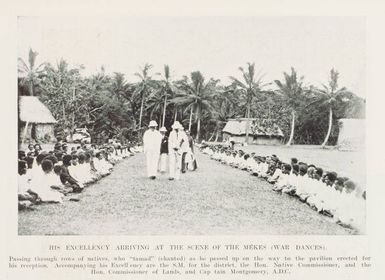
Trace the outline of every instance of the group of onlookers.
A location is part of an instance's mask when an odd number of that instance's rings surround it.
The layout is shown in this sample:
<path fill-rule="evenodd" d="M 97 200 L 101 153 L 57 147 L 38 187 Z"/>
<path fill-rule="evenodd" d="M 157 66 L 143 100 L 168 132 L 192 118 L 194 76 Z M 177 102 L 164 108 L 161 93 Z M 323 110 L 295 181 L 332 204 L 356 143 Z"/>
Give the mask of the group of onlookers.
<path fill-rule="evenodd" d="M 279 193 L 295 196 L 302 201 L 318 212 L 333 218 L 336 223 L 362 231 L 365 229 L 365 212 L 366 191 L 360 186 L 348 178 L 340 176 L 335 171 L 326 171 L 321 168 L 314 165 L 298 161 L 296 158 L 292 158 L 290 163 L 282 162 L 276 155 L 264 156 L 260 156 L 253 153 L 246 153 L 242 150 L 236 150 L 233 148 L 220 145 L 209 145 L 205 144 L 200 147 L 203 153 L 207 154 L 213 159 L 225 164 L 248 172 L 253 175 L 265 180 L 272 185 L 272 190 Z"/>
<path fill-rule="evenodd" d="M 77 193 L 82 192 L 84 188 L 110 174 L 115 164 L 124 158 L 130 156 L 139 151 L 139 147 L 132 147 L 124 146 L 116 141 L 111 141 L 110 143 L 102 145 L 88 144 L 83 143 L 78 145 L 69 144 L 62 142 L 56 143 L 53 148 L 43 150 L 40 144 L 29 144 L 26 150 L 19 150 L 18 155 L 18 200 L 20 209 L 28 208 L 33 205 L 44 202 L 53 202 L 58 203 L 62 202 L 64 197 L 70 193 Z"/>

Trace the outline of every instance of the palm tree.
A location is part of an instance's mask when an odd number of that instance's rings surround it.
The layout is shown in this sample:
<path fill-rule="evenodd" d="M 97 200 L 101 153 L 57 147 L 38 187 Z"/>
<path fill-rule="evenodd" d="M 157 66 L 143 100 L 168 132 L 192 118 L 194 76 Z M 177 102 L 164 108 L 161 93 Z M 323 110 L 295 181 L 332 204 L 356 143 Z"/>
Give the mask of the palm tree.
<path fill-rule="evenodd" d="M 139 120 L 139 129 L 141 129 L 142 125 L 143 111 L 144 107 L 144 103 L 147 95 L 150 91 L 151 88 L 155 86 L 155 82 L 149 74 L 150 69 L 153 68 L 151 64 L 146 63 L 143 67 L 140 72 L 135 73 L 136 76 L 139 77 L 140 81 L 137 85 L 136 88 L 136 93 L 140 95 L 141 101 L 140 111 Z"/>
<path fill-rule="evenodd" d="M 190 110 L 190 120 L 189 129 L 191 129 L 192 115 L 195 110 L 195 114 L 197 123 L 197 133 L 196 138 L 199 142 L 200 136 L 200 131 L 202 115 L 205 110 L 210 113 L 214 110 L 211 103 L 214 95 L 216 92 L 216 88 L 219 80 L 210 79 L 207 83 L 200 71 L 196 71 L 191 73 L 190 80 L 186 77 L 182 80 L 178 82 L 177 86 L 182 92 L 175 97 L 172 102 L 178 106 L 185 106 L 186 110 Z"/>
<path fill-rule="evenodd" d="M 167 100 L 174 97 L 175 90 L 173 84 L 171 80 L 170 70 L 169 65 L 164 65 L 164 69 L 163 78 L 159 82 L 160 87 L 158 93 L 164 101 L 163 104 L 162 123 L 161 121 L 162 126 L 165 126 L 166 110 L 168 103 L 167 105 Z"/>
<path fill-rule="evenodd" d="M 36 57 L 38 56 L 38 52 L 33 51 L 30 47 L 28 57 L 28 65 L 22 58 L 18 58 L 18 72 L 21 77 L 21 84 L 23 85 L 27 85 L 28 87 L 29 92 L 31 96 L 34 96 L 34 88 L 37 83 L 38 85 L 39 75 L 41 75 L 44 71 L 45 62 L 41 64 L 36 67 Z"/>
<path fill-rule="evenodd" d="M 278 88 L 277 93 L 281 96 L 291 112 L 292 117 L 290 137 L 286 145 L 289 146 L 291 145 L 294 135 L 295 122 L 297 111 L 299 107 L 302 97 L 305 92 L 304 85 L 303 87 L 303 82 L 304 76 L 297 77 L 297 73 L 292 66 L 290 75 L 284 71 L 284 81 L 275 80 L 275 84 L 276 84 Z"/>
<path fill-rule="evenodd" d="M 333 120 L 333 112 L 336 108 L 338 103 L 341 104 L 341 102 L 347 102 L 353 94 L 344 87 L 338 89 L 338 84 L 339 72 L 333 68 L 330 72 L 330 77 L 328 85 L 322 84 L 322 89 L 316 90 L 317 95 L 315 96 L 315 100 L 311 102 L 308 106 L 319 105 L 317 106 L 322 106 L 326 105 L 328 107 L 329 115 L 329 119 L 328 130 L 325 138 L 321 146 L 323 148 L 325 147 L 329 139 L 331 132 Z"/>
<path fill-rule="evenodd" d="M 118 95 L 119 96 L 124 96 L 128 86 L 127 81 L 126 81 L 123 73 L 121 73 L 115 72 L 113 78 L 111 82 L 110 91 L 114 94 Z"/>
<path fill-rule="evenodd" d="M 158 91 L 153 91 L 151 95 L 149 97 L 147 102 L 146 103 L 147 105 L 145 110 L 150 112 L 150 119 L 153 119 L 153 115 L 157 113 L 158 113 L 159 117 L 159 125 L 161 125 L 161 123 L 163 127 L 162 117 L 162 113 L 164 108 L 164 100 L 162 95 L 158 93 L 160 92 Z"/>
<path fill-rule="evenodd" d="M 263 83 L 262 80 L 263 76 L 259 74 L 256 76 L 255 69 L 255 63 L 247 63 L 247 68 L 240 67 L 238 68 L 241 72 L 244 80 L 243 82 L 236 78 L 230 75 L 234 89 L 235 93 L 239 93 L 243 97 L 245 104 L 246 108 L 246 112 L 245 117 L 247 118 L 246 129 L 246 143 L 249 139 L 249 133 L 251 105 L 254 99 L 261 97 L 259 96 L 264 93 L 263 88 L 270 83 Z"/>
<path fill-rule="evenodd" d="M 84 99 L 86 95 L 84 80 L 81 77 L 80 71 L 84 68 L 81 66 L 74 68 L 70 68 L 67 62 L 63 58 L 56 63 L 55 67 L 50 64 L 46 64 L 44 70 L 46 74 L 45 74 L 40 83 L 41 84 L 42 94 L 41 99 L 50 109 L 53 113 L 55 118 L 59 120 L 59 125 L 64 129 L 69 129 L 72 134 L 76 124 L 80 121 L 79 115 L 80 116 L 84 110 Z"/>

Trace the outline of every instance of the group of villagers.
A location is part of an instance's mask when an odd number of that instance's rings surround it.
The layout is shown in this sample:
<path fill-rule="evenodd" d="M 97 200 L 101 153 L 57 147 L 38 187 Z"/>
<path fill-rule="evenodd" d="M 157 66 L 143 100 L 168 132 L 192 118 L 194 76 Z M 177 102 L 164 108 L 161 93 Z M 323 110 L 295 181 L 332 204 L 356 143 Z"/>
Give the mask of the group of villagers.
<path fill-rule="evenodd" d="M 290 163 L 284 162 L 275 155 L 265 156 L 260 156 L 253 153 L 246 153 L 242 150 L 237 150 L 232 147 L 228 147 L 221 145 L 212 145 L 202 144 L 201 151 L 211 157 L 211 159 L 221 162 L 223 164 L 249 172 L 252 175 L 267 181 L 271 184 L 272 190 L 278 193 L 295 197 L 319 213 L 331 217 L 337 223 L 343 226 L 351 228 L 361 232 L 365 229 L 365 212 L 366 190 L 347 177 L 339 176 L 335 171 L 325 171 L 320 167 L 300 161 L 296 158 L 292 158 Z"/>
<path fill-rule="evenodd" d="M 70 145 L 64 142 L 57 142 L 52 149 L 42 149 L 42 145 L 30 143 L 26 150 L 19 150 L 18 155 L 18 197 L 19 209 L 33 208 L 34 205 L 46 202 L 55 203 L 62 203 L 66 196 L 73 197 L 68 200 L 77 200 L 70 194 L 82 192 L 86 186 L 87 187 L 98 181 L 102 178 L 110 174 L 115 164 L 125 158 L 131 156 L 136 152 L 140 152 L 140 148 L 136 146 L 131 147 L 120 144 L 117 140 L 112 140 L 108 143 L 101 145 L 90 144 Z"/>

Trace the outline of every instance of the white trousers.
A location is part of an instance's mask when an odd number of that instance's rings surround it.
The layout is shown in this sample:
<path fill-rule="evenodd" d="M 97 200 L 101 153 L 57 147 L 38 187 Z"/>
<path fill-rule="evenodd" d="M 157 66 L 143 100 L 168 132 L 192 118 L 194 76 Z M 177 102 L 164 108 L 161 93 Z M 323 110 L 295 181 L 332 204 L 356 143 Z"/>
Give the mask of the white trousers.
<path fill-rule="evenodd" d="M 158 175 L 157 174 L 157 170 L 159 159 L 159 152 L 150 152 L 150 151 L 146 153 L 146 157 L 147 175 L 149 177 Z"/>
<path fill-rule="evenodd" d="M 160 155 L 159 166 L 159 170 L 162 172 L 166 172 L 167 168 L 167 163 L 168 155 L 164 153 Z"/>
<path fill-rule="evenodd" d="M 169 175 L 170 173 L 169 177 L 172 178 L 177 179 L 177 181 L 180 177 L 181 159 L 181 154 L 180 156 L 177 152 L 171 151 L 173 152 L 169 152 Z"/>

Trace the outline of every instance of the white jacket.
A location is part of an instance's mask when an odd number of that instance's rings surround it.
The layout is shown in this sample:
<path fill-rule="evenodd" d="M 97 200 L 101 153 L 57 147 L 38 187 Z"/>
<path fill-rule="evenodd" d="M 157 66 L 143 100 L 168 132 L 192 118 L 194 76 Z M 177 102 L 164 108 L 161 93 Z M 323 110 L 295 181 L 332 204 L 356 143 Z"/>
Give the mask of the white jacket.
<path fill-rule="evenodd" d="M 188 149 L 188 138 L 185 132 L 179 130 L 178 133 L 174 130 L 172 130 L 169 136 L 168 142 L 169 148 L 169 152 L 173 152 L 176 147 L 180 152 L 185 152 L 185 148 L 187 147 Z"/>
<path fill-rule="evenodd" d="M 161 133 L 157 130 L 151 131 L 150 129 L 144 132 L 143 141 L 144 148 L 143 146 L 144 152 L 145 153 L 159 153 L 160 155 L 160 149 L 162 138 L 162 137 Z"/>

